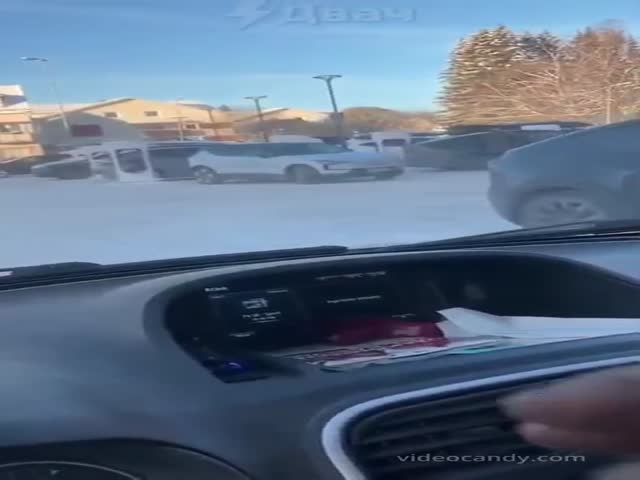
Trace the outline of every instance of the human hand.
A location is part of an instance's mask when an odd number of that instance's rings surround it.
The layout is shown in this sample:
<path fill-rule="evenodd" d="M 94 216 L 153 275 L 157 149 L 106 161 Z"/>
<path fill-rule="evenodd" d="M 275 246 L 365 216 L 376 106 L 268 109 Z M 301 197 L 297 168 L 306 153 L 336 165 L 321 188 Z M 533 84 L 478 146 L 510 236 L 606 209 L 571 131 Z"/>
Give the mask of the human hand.
<path fill-rule="evenodd" d="M 528 442 L 554 449 L 566 449 L 618 455 L 640 454 L 640 366 L 613 369 L 584 375 L 563 381 L 559 381 L 542 388 L 515 394 L 500 401 L 504 411 L 519 423 L 517 430 Z M 595 477 L 599 480 L 640 480 L 640 464 L 629 464 L 598 472 Z"/>

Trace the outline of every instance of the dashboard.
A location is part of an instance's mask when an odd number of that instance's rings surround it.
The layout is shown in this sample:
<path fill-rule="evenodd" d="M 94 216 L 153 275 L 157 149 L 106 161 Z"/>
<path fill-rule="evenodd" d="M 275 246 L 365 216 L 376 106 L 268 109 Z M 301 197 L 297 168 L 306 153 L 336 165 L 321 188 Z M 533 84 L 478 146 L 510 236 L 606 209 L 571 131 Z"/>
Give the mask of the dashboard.
<path fill-rule="evenodd" d="M 309 349 L 324 343 L 335 348 L 409 331 L 432 335 L 443 321 L 439 311 L 456 306 L 502 315 L 609 317 L 640 318 L 640 267 L 636 267 L 640 242 L 627 241 L 396 254 L 383 254 L 287 261 L 108 279 L 0 291 L 3 333 L 0 337 L 0 480 L 89 479 L 104 480 L 137 479 L 296 480 L 307 477 L 331 480 L 405 479 L 426 477 L 424 470 L 393 470 L 368 449 L 388 420 L 378 415 L 392 415 L 397 426 L 405 408 L 438 410 L 432 399 L 450 398 L 475 410 L 477 395 L 493 395 L 494 389 L 518 388 L 537 380 L 640 361 L 640 333 L 467 355 L 427 357 L 357 369 L 330 369 L 309 358 Z M 466 471 L 462 478 L 502 478 L 479 467 Z M 535 478 L 541 471 L 521 471 L 522 478 Z M 396 433 L 405 442 L 408 429 Z M 306 355 L 282 355 L 295 350 Z"/>

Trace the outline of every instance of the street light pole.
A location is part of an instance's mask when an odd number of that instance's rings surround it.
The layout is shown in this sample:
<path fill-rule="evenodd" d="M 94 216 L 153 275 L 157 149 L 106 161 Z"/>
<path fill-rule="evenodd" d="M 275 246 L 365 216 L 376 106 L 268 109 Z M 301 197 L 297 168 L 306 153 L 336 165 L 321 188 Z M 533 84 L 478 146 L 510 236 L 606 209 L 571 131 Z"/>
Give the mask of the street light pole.
<path fill-rule="evenodd" d="M 208 107 L 208 113 L 212 131 L 213 129 L 214 138 L 217 140 L 219 136 L 218 131 L 216 125 L 216 121 L 213 114 L 213 107 Z"/>
<path fill-rule="evenodd" d="M 263 113 L 261 105 L 261 100 L 268 98 L 268 97 L 264 95 L 262 96 L 251 96 L 245 97 L 245 99 L 254 101 L 256 111 L 258 115 L 260 127 L 262 131 L 264 140 L 268 143 L 270 141 L 268 133 L 266 127 Z"/>
<path fill-rule="evenodd" d="M 333 114 L 334 120 L 336 127 L 336 131 L 339 141 L 344 144 L 344 138 L 342 116 L 338 108 L 338 107 L 333 86 L 333 80 L 336 79 L 342 78 L 342 75 L 320 75 L 312 77 L 315 79 L 321 80 L 326 83 L 327 87 L 333 110 Z"/>
<path fill-rule="evenodd" d="M 180 98 L 176 100 L 176 109 L 178 125 L 179 135 L 179 140 L 182 141 L 185 139 L 182 112 L 180 101 L 182 101 L 182 98 Z"/>
<path fill-rule="evenodd" d="M 66 113 L 65 113 L 57 83 L 55 76 L 48 67 L 49 61 L 47 58 L 41 57 L 21 57 L 21 60 L 27 62 L 35 62 L 40 64 L 41 66 L 44 77 L 49 79 L 51 89 L 55 99 L 64 128 L 69 137 L 71 136 L 71 130 Z"/>

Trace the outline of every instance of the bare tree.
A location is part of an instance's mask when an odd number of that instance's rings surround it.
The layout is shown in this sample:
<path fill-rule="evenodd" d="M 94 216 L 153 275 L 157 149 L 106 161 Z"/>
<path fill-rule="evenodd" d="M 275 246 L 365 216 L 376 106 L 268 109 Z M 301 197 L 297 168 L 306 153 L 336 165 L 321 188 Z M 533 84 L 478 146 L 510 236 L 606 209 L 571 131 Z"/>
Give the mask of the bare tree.
<path fill-rule="evenodd" d="M 472 91 L 476 97 L 464 113 L 464 122 L 491 121 L 502 121 L 580 120 L 609 123 L 634 116 L 640 109 L 640 49 L 635 39 L 620 29 L 607 26 L 587 29 L 575 35 L 571 40 L 563 42 L 546 32 L 537 36 L 528 33 L 520 36 L 519 49 L 509 62 L 484 77 L 475 77 L 473 86 L 467 91 Z"/>

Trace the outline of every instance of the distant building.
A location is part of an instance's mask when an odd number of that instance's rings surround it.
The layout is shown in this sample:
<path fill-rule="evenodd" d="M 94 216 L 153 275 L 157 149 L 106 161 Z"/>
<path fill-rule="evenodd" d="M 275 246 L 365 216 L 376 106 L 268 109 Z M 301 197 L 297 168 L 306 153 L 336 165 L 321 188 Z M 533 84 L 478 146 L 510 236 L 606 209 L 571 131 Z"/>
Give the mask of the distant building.
<path fill-rule="evenodd" d="M 42 149 L 36 138 L 29 105 L 22 89 L 21 85 L 0 85 L 0 159 L 37 155 L 42 153 Z"/>
<path fill-rule="evenodd" d="M 134 127 L 143 138 L 158 140 L 201 139 L 235 140 L 237 136 L 226 114 L 208 105 L 164 102 L 130 98 L 121 98 L 88 104 L 65 105 L 65 110 L 70 119 L 72 137 L 87 135 L 91 134 L 92 138 L 99 138 L 101 122 L 87 123 L 92 119 L 104 119 Z M 55 105 L 37 105 L 33 107 L 35 118 L 53 118 L 57 111 Z M 78 128 L 74 129 L 73 115 L 85 115 Z M 104 134 L 105 138 L 113 136 Z"/>
<path fill-rule="evenodd" d="M 272 109 L 267 109 L 263 111 L 263 116 L 265 120 L 299 120 L 307 122 L 323 122 L 329 120 L 331 116 L 329 113 L 287 108 L 276 108 Z M 234 123 L 239 126 L 244 126 L 259 122 L 259 116 L 255 113 L 239 112 L 232 112 Z"/>
<path fill-rule="evenodd" d="M 37 136 L 43 148 L 49 152 L 64 150 L 70 147 L 75 147 L 117 140 L 145 140 L 144 135 L 134 126 L 122 121 L 81 111 L 64 112 L 70 127 L 68 132 L 59 114 L 49 116 L 35 117 L 33 121 Z"/>

